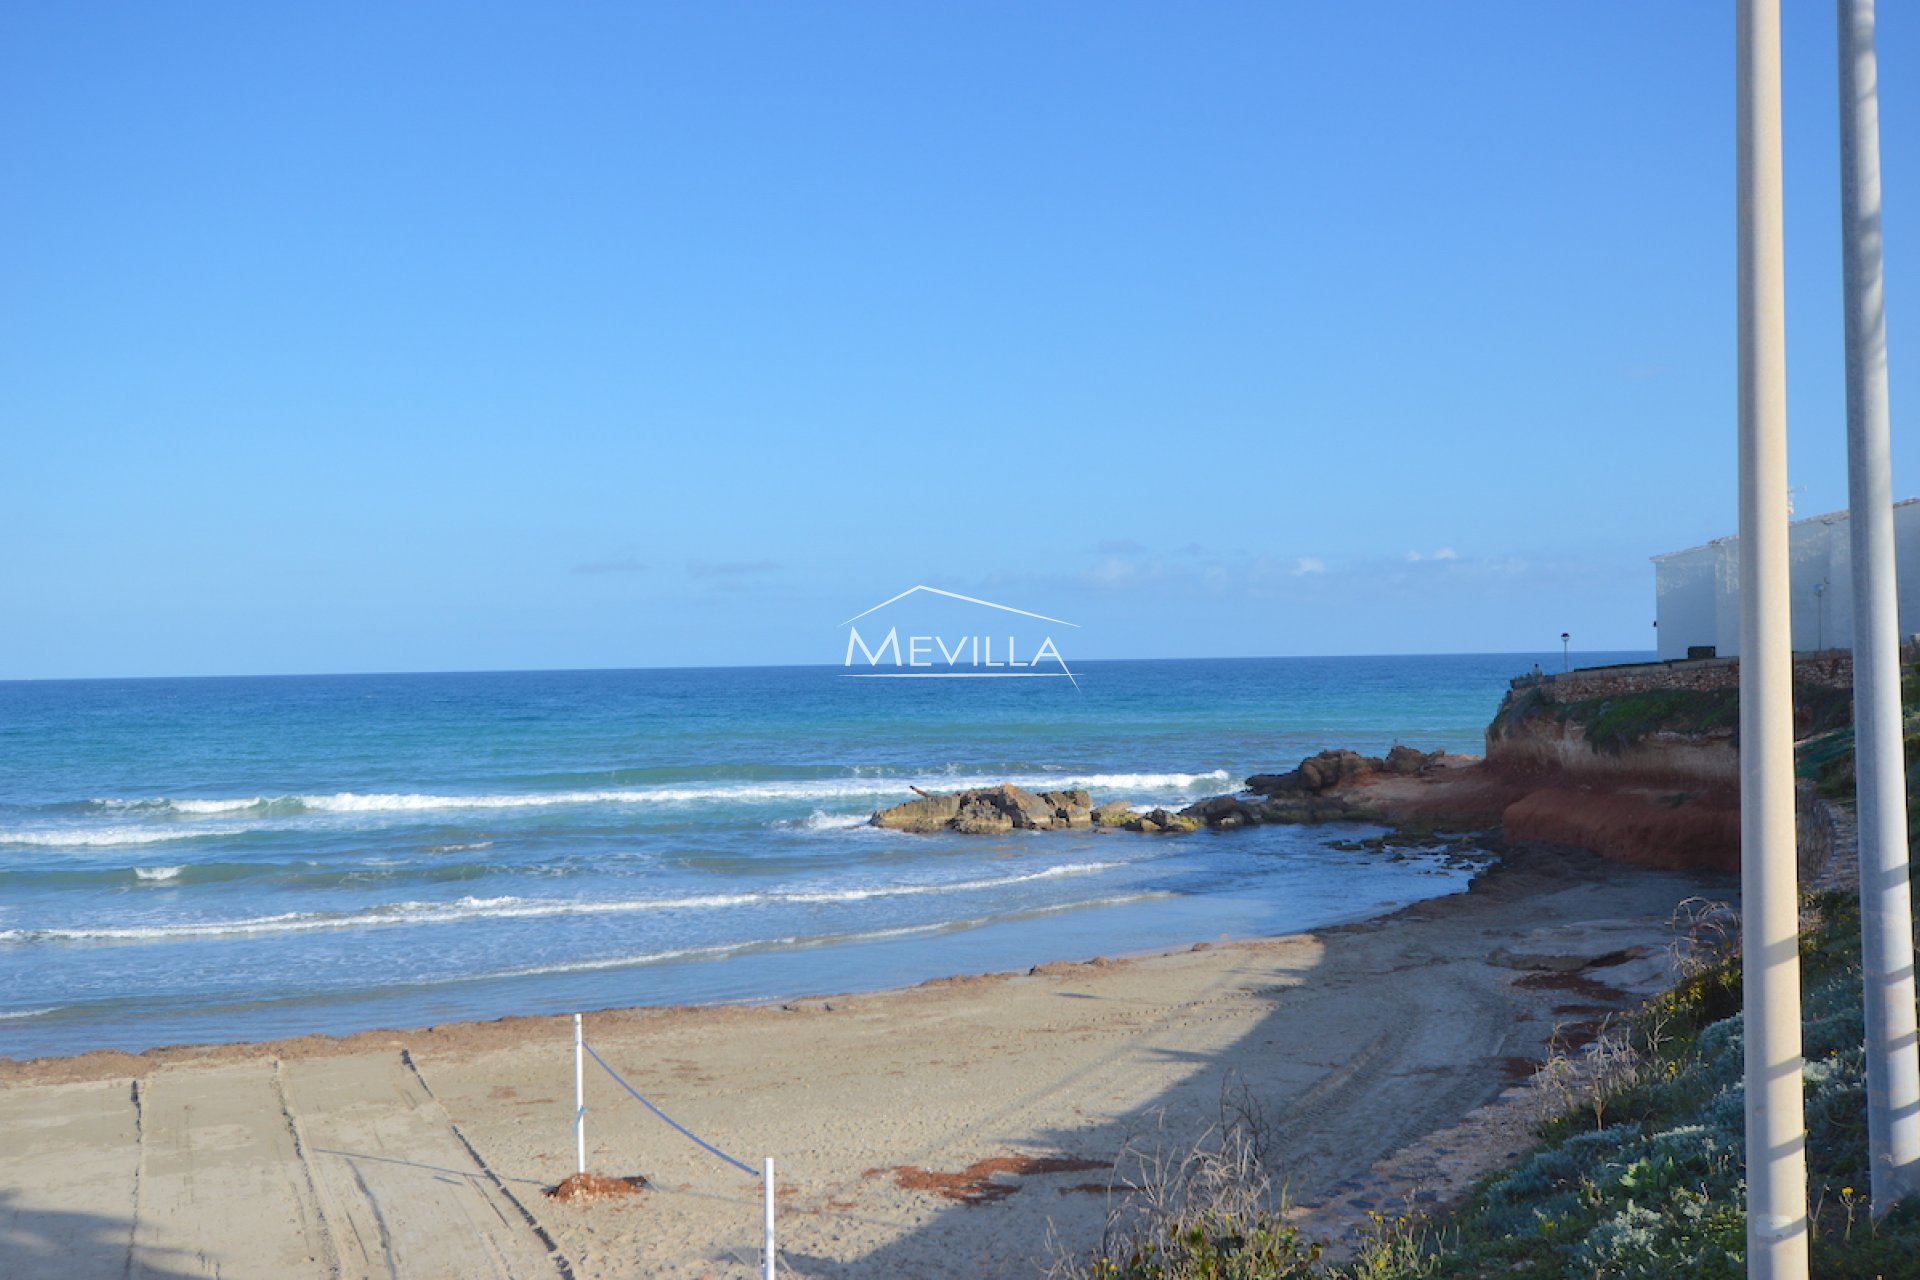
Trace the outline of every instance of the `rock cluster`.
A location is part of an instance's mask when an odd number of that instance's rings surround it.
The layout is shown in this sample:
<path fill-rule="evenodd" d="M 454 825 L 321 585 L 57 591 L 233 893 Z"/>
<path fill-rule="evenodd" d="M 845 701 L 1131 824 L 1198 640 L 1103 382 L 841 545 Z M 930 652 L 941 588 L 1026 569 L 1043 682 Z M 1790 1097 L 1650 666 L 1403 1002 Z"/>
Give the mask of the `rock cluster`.
<path fill-rule="evenodd" d="M 1162 808 L 1156 808 L 1143 815 L 1132 814 L 1123 825 L 1125 830 L 1155 834 L 1185 834 L 1198 830 L 1203 823 L 1185 810 L 1175 815 Z"/>
<path fill-rule="evenodd" d="M 872 826 L 919 833 L 950 830 L 967 834 L 992 834 L 1031 829 L 1061 829 L 1094 825 L 1097 819 L 1090 795 L 1085 789 L 1035 793 L 1009 785 L 950 793 L 920 793 L 920 798 L 876 812 L 870 821 Z"/>
<path fill-rule="evenodd" d="M 1188 833 L 1204 827 L 1223 831 L 1264 823 L 1333 821 L 1367 816 L 1347 793 L 1351 784 L 1374 775 L 1415 775 L 1441 762 L 1445 754 L 1396 745 L 1385 758 L 1365 756 L 1349 750 L 1322 751 L 1288 773 L 1255 775 L 1247 780 L 1247 793 L 1205 798 L 1175 813 L 1159 807 L 1143 814 L 1134 811 L 1122 800 L 1095 805 L 1086 790 L 1032 792 L 1010 785 L 948 793 L 919 792 L 919 798 L 874 813 L 872 826 L 921 833 L 947 830 L 969 834 L 996 834 L 1019 830 L 1049 830 L 1092 826 L 1150 833 Z"/>
<path fill-rule="evenodd" d="M 1358 779 L 1381 773 L 1403 776 L 1414 775 L 1441 761 L 1445 754 L 1441 751 L 1425 752 L 1403 745 L 1395 745 L 1385 758 L 1366 756 L 1350 750 L 1327 750 L 1307 758 L 1294 770 L 1286 773 L 1254 775 L 1247 780 L 1248 790 L 1271 798 L 1302 795 L 1324 795 Z"/>

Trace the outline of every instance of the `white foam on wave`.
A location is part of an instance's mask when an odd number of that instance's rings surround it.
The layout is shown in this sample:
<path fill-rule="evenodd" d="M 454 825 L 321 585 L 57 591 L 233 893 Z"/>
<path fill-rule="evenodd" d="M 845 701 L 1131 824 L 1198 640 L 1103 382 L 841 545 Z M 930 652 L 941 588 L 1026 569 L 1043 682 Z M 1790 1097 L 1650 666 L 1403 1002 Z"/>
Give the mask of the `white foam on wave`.
<path fill-rule="evenodd" d="M 488 978 L 512 978 L 598 971 L 610 969 L 641 966 L 694 957 L 719 957 L 750 948 L 780 945 L 780 941 L 772 942 L 751 941 L 739 943 L 676 949 L 649 953 L 570 962 L 562 962 L 507 970 L 484 976 Z"/>
<path fill-rule="evenodd" d="M 345 792 L 237 799 L 102 799 L 91 802 L 109 809 L 168 812 L 191 817 L 257 811 L 272 817 L 277 811 L 350 814 L 421 812 L 454 809 L 487 810 L 602 805 L 675 805 L 714 802 L 730 803 L 825 802 L 858 798 L 877 799 L 902 796 L 916 786 L 932 790 L 952 791 L 1010 783 L 1032 790 L 1088 789 L 1092 790 L 1179 791 L 1225 783 L 1233 776 L 1224 768 L 1205 772 L 1117 773 L 1076 773 L 1069 771 L 1007 775 L 953 773 L 892 777 L 863 776 L 828 779 L 464 795 L 408 792 Z"/>
<path fill-rule="evenodd" d="M 1233 776 L 1226 768 L 1200 773 L 1121 773 L 1078 775 L 1065 780 L 1041 779 L 1041 789 L 1057 790 L 1075 787 L 1088 789 L 1187 790 L 1203 784 L 1211 786 L 1230 781 Z"/>
<path fill-rule="evenodd" d="M 1110 862 L 1066 863 L 1029 873 L 973 880 L 812 891 L 794 890 L 702 895 L 674 898 L 579 901 L 530 899 L 513 896 L 465 897 L 444 902 L 405 901 L 350 913 L 294 912 L 239 919 L 144 925 L 105 925 L 64 928 L 0 930 L 0 943 L 51 941 L 144 941 L 295 933 L 328 930 L 453 923 L 482 919 L 533 919 L 567 916 L 591 916 L 667 910 L 708 910 L 751 905 L 794 903 L 810 905 L 855 902 L 887 897 L 979 891 L 1065 876 L 1090 874 L 1122 864 Z"/>
<path fill-rule="evenodd" d="M 197 815 L 231 813 L 260 807 L 271 802 L 261 796 L 243 799 L 221 800 L 207 800 L 187 799 L 169 802 L 169 806 L 177 812 Z"/>
<path fill-rule="evenodd" d="M 151 882 L 161 882 L 171 880 L 179 876 L 184 869 L 181 865 L 168 866 L 138 867 L 133 868 L 138 880 Z"/>
<path fill-rule="evenodd" d="M 0 1021 L 24 1019 L 42 1016 L 58 1011 L 62 1006 L 53 1006 L 36 1009 L 0 1012 Z"/>
<path fill-rule="evenodd" d="M 846 814 L 832 814 L 816 808 L 807 818 L 796 823 L 782 823 L 810 831 L 841 831 L 855 829 L 868 825 L 870 818 L 866 813 Z"/>
<path fill-rule="evenodd" d="M 890 940 L 906 937 L 963 931 L 991 924 L 1005 917 L 983 916 L 864 931 L 764 939 L 576 961 L 567 961 L 515 969 L 484 975 L 489 978 L 512 978 L 598 971 L 628 967 L 636 967 L 682 959 L 718 957 L 749 951 L 818 948 Z M 1166 896 L 1157 892 L 1114 895 L 1032 908 L 1010 913 L 1014 918 L 1028 918 L 1091 908 L 1125 905 Z"/>
<path fill-rule="evenodd" d="M 1120 865 L 1113 862 L 1064 863 L 1036 872 L 996 878 L 954 882 L 941 882 L 833 890 L 791 892 L 778 895 L 781 900 L 811 904 L 864 901 L 868 899 L 943 893 L 976 891 L 1068 876 L 1091 874 Z"/>
<path fill-rule="evenodd" d="M 641 788 L 589 791 L 538 792 L 467 796 L 411 793 L 343 793 L 296 797 L 309 811 L 340 813 L 406 812 L 445 809 L 498 809 L 598 805 L 674 805 L 706 802 L 757 803 L 889 797 L 910 792 L 913 786 L 957 790 L 998 785 L 1005 780 L 1028 789 L 1057 790 L 1071 787 L 1182 790 L 1203 782 L 1224 782 L 1231 776 L 1223 769 L 1204 774 L 1173 773 L 1157 774 L 1025 775 L 1012 778 L 960 776 L 893 780 L 856 778 L 814 781 Z"/>
<path fill-rule="evenodd" d="M 264 806 L 270 802 L 265 796 L 235 799 L 190 799 L 155 798 L 135 799 L 101 798 L 90 801 L 92 805 L 107 809 L 139 812 L 143 810 L 166 811 L 198 815 L 228 813 Z"/>
<path fill-rule="evenodd" d="M 0 831 L 0 844 L 18 844 L 52 847 L 102 847 L 149 844 L 245 833 L 245 827 L 190 828 L 115 827 L 109 828 L 44 829 L 16 831 Z"/>

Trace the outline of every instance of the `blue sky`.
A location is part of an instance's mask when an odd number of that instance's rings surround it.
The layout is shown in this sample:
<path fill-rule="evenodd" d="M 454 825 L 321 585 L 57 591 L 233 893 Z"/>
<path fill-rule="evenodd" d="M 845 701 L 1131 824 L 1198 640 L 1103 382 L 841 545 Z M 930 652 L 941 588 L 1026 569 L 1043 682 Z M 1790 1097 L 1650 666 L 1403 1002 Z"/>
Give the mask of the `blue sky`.
<path fill-rule="evenodd" d="M 838 662 L 847 616 L 920 581 L 1073 620 L 1074 658 L 1536 650 L 1652 647 L 1652 555 L 1730 532 L 1735 524 L 1732 5 L 1473 3 L 1290 4 L 12 5 L 0 10 L 0 546 L 0 677 Z M 1791 4 L 1785 28 L 1792 476 L 1804 515 L 1845 505 L 1833 10 L 1829 4 Z M 1879 33 L 1897 494 L 1920 494 L 1920 463 L 1901 428 L 1920 373 L 1920 14 L 1886 4 Z"/>

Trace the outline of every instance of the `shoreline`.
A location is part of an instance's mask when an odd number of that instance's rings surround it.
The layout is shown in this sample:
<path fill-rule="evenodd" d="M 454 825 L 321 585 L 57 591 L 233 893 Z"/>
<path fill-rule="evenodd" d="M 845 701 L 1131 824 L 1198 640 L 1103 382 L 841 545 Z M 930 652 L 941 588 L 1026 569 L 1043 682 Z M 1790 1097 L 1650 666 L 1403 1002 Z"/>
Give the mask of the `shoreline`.
<path fill-rule="evenodd" d="M 373 1028 L 341 1034 L 318 1032 L 269 1039 L 168 1044 L 137 1051 L 104 1048 L 30 1058 L 0 1057 L 0 1090 L 10 1086 L 142 1078 L 154 1071 L 184 1064 L 225 1062 L 257 1057 L 324 1058 L 417 1042 L 427 1044 L 450 1037 L 470 1046 L 488 1046 L 492 1041 L 517 1042 L 526 1031 L 551 1025 L 571 1036 L 572 1011 L 561 1013 L 515 1014 L 486 1019 L 466 1019 L 407 1028 Z M 688 1003 L 614 1005 L 577 1011 L 584 1018 L 688 1017 L 734 1010 L 793 1010 L 798 1007 L 900 997 L 925 989 L 1004 981 L 1081 967 L 1110 968 L 1209 950 L 1252 949 L 1327 936 L 1384 923 L 1416 907 L 1469 892 L 1464 889 L 1374 915 L 1357 917 L 1290 933 L 1267 935 L 1229 935 L 1137 951 L 1116 950 L 1083 959 L 1044 959 L 1028 967 L 942 975 L 902 985 Z"/>
<path fill-rule="evenodd" d="M 1022 1274 L 1052 1236 L 1076 1252 L 1097 1240 L 1110 1203 L 1149 1149 L 1183 1151 L 1220 1117 L 1223 1096 L 1243 1088 L 1264 1112 L 1278 1170 L 1299 1202 L 1359 1214 L 1341 1199 L 1378 1164 L 1493 1101 L 1566 1021 L 1603 1017 L 1664 983 L 1668 914 L 1684 896 L 1734 894 L 1731 879 L 1624 867 L 1578 853 L 1510 851 L 1466 889 L 1371 918 L 1298 934 L 932 980 L 913 986 L 765 1003 L 618 1008 L 585 1015 L 589 1042 L 679 1121 L 738 1156 L 779 1158 L 783 1250 L 797 1270 L 861 1276 Z M 14 1234 L 38 1229 L 49 1238 L 43 1275 L 122 1275 L 134 1249 L 184 1250 L 296 1276 L 399 1265 L 405 1274 L 462 1274 L 473 1239 L 426 1224 L 484 1220 L 507 1274 L 553 1275 L 556 1256 L 580 1279 L 631 1273 L 692 1277 L 744 1273 L 754 1250 L 756 1190 L 590 1076 L 587 1166 L 597 1174 L 646 1176 L 652 1189 L 630 1201 L 561 1205 L 539 1193 L 573 1171 L 571 1018 L 552 1015 L 238 1044 L 0 1062 L 0 1121 L 23 1139 L 0 1163 Z M 167 1141 L 192 1145 L 217 1097 L 226 1141 L 240 1142 L 256 1181 L 282 1188 L 282 1224 L 203 1212 L 156 1216 L 150 1206 L 167 1186 L 185 1203 L 206 1198 L 208 1169 L 168 1159 Z M 352 1255 L 371 1177 L 392 1232 L 385 1261 Z M 1503 1158 L 1492 1146 L 1422 1173 L 1439 1195 L 1461 1168 Z M 90 1204 L 95 1254 L 80 1258 L 58 1232 Z"/>
<path fill-rule="evenodd" d="M 917 980 L 871 986 L 850 986 L 827 992 L 804 991 L 658 1004 L 612 1004 L 556 1012 L 514 1013 L 408 1026 L 376 1026 L 346 1032 L 315 1031 L 263 1038 L 170 1042 L 139 1049 L 100 1047 L 28 1057 L 0 1056 L 0 1083 L 139 1077 L 161 1066 L 184 1062 L 221 1061 L 256 1055 L 331 1056 L 456 1029 L 469 1038 L 486 1027 L 518 1028 L 548 1020 L 570 1020 L 575 1011 L 586 1015 L 651 1012 L 680 1015 L 711 1009 L 751 1009 L 817 1001 L 845 1001 L 953 983 L 964 979 L 1014 976 L 1051 965 L 1083 963 L 1093 960 L 1127 962 L 1204 947 L 1265 943 L 1326 933 L 1390 918 L 1436 899 L 1424 897 L 1371 915 L 1365 910 L 1301 929 L 1271 934 L 1232 934 L 1163 943 L 1137 950 L 1109 949 L 1083 960 L 1063 957 L 1020 962 L 1011 968 L 936 974 Z M 1467 893 L 1480 876 L 1497 869 L 1506 855 L 1491 846 L 1478 846 L 1485 858 L 1468 884 L 1438 898 Z M 1381 820 L 1354 820 L 1324 825 L 1389 832 L 1394 829 Z M 1435 845 L 1463 838 L 1456 836 L 1436 839 Z"/>

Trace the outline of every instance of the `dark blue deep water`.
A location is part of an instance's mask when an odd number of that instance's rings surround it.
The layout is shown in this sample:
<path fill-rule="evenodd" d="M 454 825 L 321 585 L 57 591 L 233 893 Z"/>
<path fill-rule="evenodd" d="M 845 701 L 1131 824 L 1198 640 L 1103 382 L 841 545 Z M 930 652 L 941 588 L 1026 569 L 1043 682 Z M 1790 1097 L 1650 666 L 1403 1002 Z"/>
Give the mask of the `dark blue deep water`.
<path fill-rule="evenodd" d="M 1234 789 L 1248 773 L 1285 768 L 1326 745 L 1381 752 L 1396 741 L 1474 752 L 1509 677 L 1560 655 L 1105 662 L 1077 667 L 1078 690 L 1060 680 L 855 680 L 833 667 L 0 683 L 0 1057 L 268 1037 L 618 1005 L 742 1000 L 895 985 L 935 976 L 1314 927 L 1462 888 L 1465 872 L 1326 847 L 1353 830 L 1276 828 L 1174 839 L 1074 831 L 999 838 L 895 835 L 860 825 L 875 807 L 910 798 L 909 783 L 935 789 L 1008 781 L 1168 805 Z"/>

